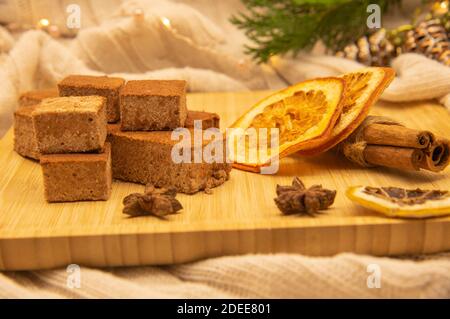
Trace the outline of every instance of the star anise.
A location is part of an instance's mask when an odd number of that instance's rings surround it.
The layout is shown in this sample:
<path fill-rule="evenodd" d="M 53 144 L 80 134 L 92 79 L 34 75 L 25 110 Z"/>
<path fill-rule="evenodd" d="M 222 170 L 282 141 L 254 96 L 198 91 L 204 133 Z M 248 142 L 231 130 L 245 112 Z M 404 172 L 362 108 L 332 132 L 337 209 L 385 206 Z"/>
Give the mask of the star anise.
<path fill-rule="evenodd" d="M 176 190 L 163 188 L 158 189 L 150 185 L 146 187 L 146 188 L 144 193 L 133 193 L 127 196 L 123 200 L 124 207 L 123 209 L 123 213 L 134 217 L 138 216 L 153 215 L 157 217 L 163 217 L 167 215 L 175 213 L 183 208 L 180 202 L 176 198 Z"/>
<path fill-rule="evenodd" d="M 274 200 L 279 209 L 285 214 L 304 214 L 312 216 L 316 215 L 319 210 L 326 209 L 333 204 L 337 191 L 325 189 L 320 185 L 314 185 L 308 188 L 306 188 L 302 181 L 297 177 L 295 177 L 292 182 L 292 186 L 283 186 L 277 185 L 276 192 L 278 196 Z"/>

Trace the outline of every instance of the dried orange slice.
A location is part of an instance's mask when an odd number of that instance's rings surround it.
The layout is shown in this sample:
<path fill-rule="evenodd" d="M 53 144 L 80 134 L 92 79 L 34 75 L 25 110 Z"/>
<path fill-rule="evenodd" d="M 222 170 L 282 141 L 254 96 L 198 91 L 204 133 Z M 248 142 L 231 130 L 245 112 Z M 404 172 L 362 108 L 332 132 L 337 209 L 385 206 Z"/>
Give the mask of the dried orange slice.
<path fill-rule="evenodd" d="M 413 189 L 409 190 L 396 187 L 380 187 L 354 186 L 347 190 L 346 195 L 353 201 L 366 208 L 372 209 L 390 217 L 421 218 L 444 216 L 450 214 L 450 193 L 447 191 Z"/>
<path fill-rule="evenodd" d="M 348 137 L 364 120 L 368 115 L 370 107 L 374 104 L 385 89 L 395 77 L 395 72 L 392 68 L 376 67 L 367 67 L 341 76 L 346 82 L 346 87 L 345 98 L 341 116 L 332 131 L 329 140 L 318 140 L 311 143 L 298 152 L 303 155 L 315 155 L 327 151 Z"/>
<path fill-rule="evenodd" d="M 316 79 L 302 82 L 278 92 L 258 102 L 232 125 L 227 137 L 228 147 L 232 146 L 232 159 L 236 168 L 252 171 L 259 172 L 261 166 L 265 165 L 275 157 L 282 157 L 296 152 L 314 139 L 328 138 L 342 110 L 343 95 L 345 90 L 345 81 L 340 78 L 329 77 Z M 265 155 L 259 152 L 260 147 L 247 142 L 249 131 L 255 131 L 258 138 L 258 143 L 264 129 L 268 130 L 266 138 L 270 140 L 270 128 L 279 128 L 279 142 L 277 146 L 267 143 L 268 151 Z M 240 148 L 234 146 L 235 141 L 243 141 L 244 147 Z M 257 152 L 257 157 L 250 158 L 248 154 Z"/>

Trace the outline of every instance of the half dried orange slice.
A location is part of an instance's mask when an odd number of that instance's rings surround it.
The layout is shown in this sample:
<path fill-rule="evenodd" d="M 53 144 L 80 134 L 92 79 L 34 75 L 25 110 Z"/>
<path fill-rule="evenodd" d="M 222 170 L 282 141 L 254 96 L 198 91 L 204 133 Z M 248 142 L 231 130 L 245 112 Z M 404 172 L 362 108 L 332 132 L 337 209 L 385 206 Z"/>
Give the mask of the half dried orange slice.
<path fill-rule="evenodd" d="M 232 150 L 230 154 L 236 168 L 252 171 L 259 172 L 260 168 L 276 157 L 280 158 L 296 152 L 314 139 L 328 138 L 342 110 L 343 95 L 345 91 L 345 79 L 330 77 L 316 79 L 302 82 L 278 92 L 258 102 L 232 125 L 227 133 L 228 150 Z M 261 148 L 260 138 L 267 133 L 267 152 L 260 152 Z M 270 141 L 273 136 L 270 132 L 273 128 L 278 129 L 278 145 L 273 145 Z M 256 143 L 251 143 L 252 138 L 256 136 Z M 254 153 L 257 156 L 249 156 Z M 235 146 L 239 143 L 241 147 Z"/>
<path fill-rule="evenodd" d="M 395 187 L 379 187 L 355 186 L 348 189 L 346 193 L 347 197 L 364 207 L 374 210 L 390 217 L 421 218 L 444 216 L 450 214 L 450 195 L 449 191 L 412 189 L 411 190 Z"/>
<path fill-rule="evenodd" d="M 341 76 L 346 82 L 346 86 L 345 99 L 343 105 L 342 113 L 338 121 L 332 131 L 329 139 L 325 140 L 318 140 L 311 143 L 302 149 L 299 153 L 303 155 L 315 155 L 327 151 L 348 137 L 364 120 L 367 116 L 371 107 L 377 100 L 386 88 L 395 77 L 395 72 L 392 68 L 378 67 L 368 67 L 353 72 L 347 73 Z"/>

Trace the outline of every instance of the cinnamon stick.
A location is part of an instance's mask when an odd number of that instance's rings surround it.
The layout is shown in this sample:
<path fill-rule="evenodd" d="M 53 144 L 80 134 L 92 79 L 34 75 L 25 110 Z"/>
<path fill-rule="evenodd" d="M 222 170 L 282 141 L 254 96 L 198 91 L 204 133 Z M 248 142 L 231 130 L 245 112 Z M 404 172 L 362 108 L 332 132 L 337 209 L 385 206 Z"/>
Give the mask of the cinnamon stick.
<path fill-rule="evenodd" d="M 366 162 L 372 165 L 377 166 L 382 166 L 400 169 L 409 170 L 419 170 L 421 162 L 422 162 L 425 156 L 423 150 L 418 149 L 414 148 L 406 148 L 391 146 L 367 145 L 364 150 L 364 157 Z"/>
<path fill-rule="evenodd" d="M 369 144 L 378 145 L 385 145 L 403 147 L 423 149 L 427 148 L 433 140 L 433 135 L 431 132 L 412 129 L 397 125 L 393 125 L 373 123 L 366 126 L 364 129 L 362 138 Z"/>
<path fill-rule="evenodd" d="M 434 136 L 431 132 L 422 130 L 417 130 L 404 127 L 400 124 L 388 118 L 376 116 L 368 116 L 357 130 L 356 130 L 345 140 L 337 147 L 337 151 L 342 153 L 349 160 L 363 167 L 382 166 L 406 170 L 418 170 L 422 169 L 437 172 L 444 170 L 450 163 L 450 140 Z"/>
<path fill-rule="evenodd" d="M 449 165 L 450 161 L 450 141 L 442 138 L 437 138 L 425 151 L 425 157 L 421 160 L 420 164 L 420 168 L 436 172 L 442 171 L 444 169 Z"/>

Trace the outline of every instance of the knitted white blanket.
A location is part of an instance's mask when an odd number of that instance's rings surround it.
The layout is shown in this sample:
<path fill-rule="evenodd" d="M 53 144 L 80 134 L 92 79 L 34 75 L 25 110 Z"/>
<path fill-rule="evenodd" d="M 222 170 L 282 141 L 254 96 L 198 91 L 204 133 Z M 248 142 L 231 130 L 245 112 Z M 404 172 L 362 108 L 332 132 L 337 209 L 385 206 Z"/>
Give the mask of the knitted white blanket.
<path fill-rule="evenodd" d="M 450 255 L 433 256 L 433 260 L 415 261 L 341 254 L 334 257 L 324 258 L 280 254 L 278 255 L 252 255 L 237 257 L 222 257 L 179 266 L 165 267 L 139 267 L 102 270 L 81 267 L 75 286 L 70 277 L 74 273 L 67 273 L 64 269 L 58 270 L 31 272 L 12 272 L 0 274 L 0 297 L 21 298 L 34 298 L 38 297 L 53 298 L 205 298 L 395 298 L 450 298 Z"/>
<path fill-rule="evenodd" d="M 143 78 L 180 78 L 188 80 L 190 91 L 230 91 L 277 88 L 311 77 L 335 75 L 360 67 L 358 63 L 333 57 L 306 55 L 294 59 L 286 58 L 274 60 L 270 66 L 255 66 L 241 51 L 246 38 L 228 23 L 228 17 L 239 5 L 237 0 L 217 1 L 126 1 L 118 9 L 106 5 L 106 1 L 86 1 L 82 1 L 86 26 L 75 40 L 57 41 L 40 31 L 29 31 L 15 38 L 0 26 L 0 137 L 10 127 L 19 94 L 24 91 L 51 86 L 68 74 L 118 74 L 128 79 Z M 296 255 L 267 255 L 218 258 L 180 266 L 166 267 L 143 267 L 109 270 L 81 269 L 81 288 L 68 288 L 66 269 L 49 271 L 0 274 L 0 297 L 220 297 L 265 297 L 269 298 L 296 297 L 450 297 L 450 255 L 445 255 L 421 262 L 344 254 L 327 258 L 313 258 Z M 419 55 L 405 54 L 396 59 L 393 64 L 398 76 L 384 94 L 383 99 L 396 102 L 436 98 L 450 108 L 450 68 Z M 45 16 L 49 1 L 40 1 L 40 6 L 29 6 L 40 12 L 31 12 L 30 16 Z M 0 9 L 0 23 L 11 17 L 13 12 L 6 1 Z M 378 266 L 380 289 L 370 284 L 372 265 Z M 130 15 L 137 6 L 146 12 L 145 18 Z"/>

